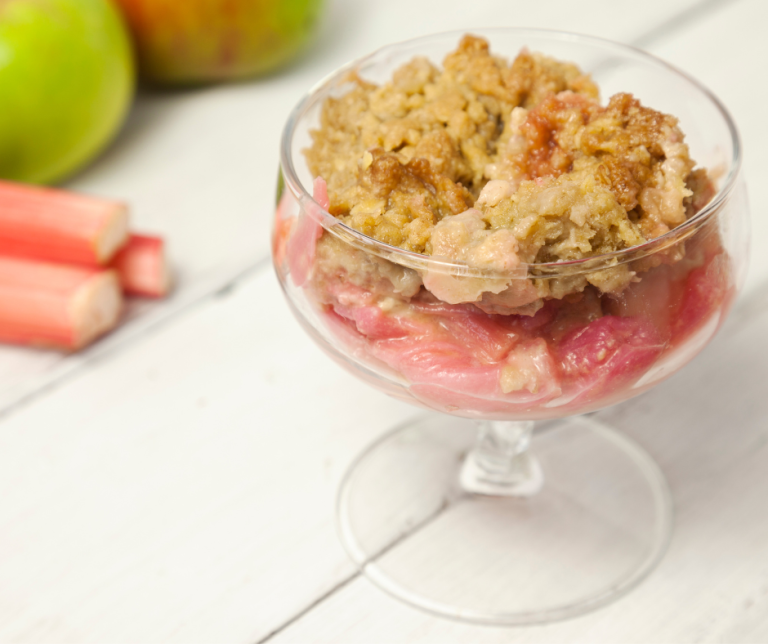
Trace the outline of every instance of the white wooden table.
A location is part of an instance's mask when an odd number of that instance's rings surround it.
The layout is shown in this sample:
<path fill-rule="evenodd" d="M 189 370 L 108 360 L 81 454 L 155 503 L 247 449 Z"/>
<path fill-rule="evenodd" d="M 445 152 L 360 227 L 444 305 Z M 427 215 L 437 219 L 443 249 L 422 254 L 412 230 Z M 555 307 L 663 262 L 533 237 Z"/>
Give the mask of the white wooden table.
<path fill-rule="evenodd" d="M 768 212 L 765 107 L 768 102 L 768 2 L 764 0 L 648 0 L 638 3 L 603 0 L 520 2 L 513 0 L 442 1 L 436 16 L 426 0 L 329 0 L 324 26 L 314 49 L 287 72 L 251 83 L 141 97 L 123 134 L 100 160 L 71 184 L 73 188 L 130 200 L 138 226 L 169 236 L 180 282 L 176 294 L 165 304 L 135 307 L 127 326 L 78 357 L 0 347 L 0 642 L 581 642 L 768 642 L 768 310 Z M 427 32 L 490 25 L 534 26 L 567 29 L 639 44 L 699 78 L 724 100 L 741 128 L 753 216 L 753 261 L 747 287 L 727 327 L 692 365 L 652 392 L 599 414 L 645 446 L 658 460 L 670 482 L 677 510 L 674 540 L 660 567 L 637 590 L 606 608 L 580 618 L 548 626 L 524 628 L 477 627 L 438 619 L 396 602 L 358 575 L 335 539 L 334 498 L 339 479 L 356 453 L 387 429 L 419 412 L 360 384 L 329 361 L 290 318 L 268 261 L 268 223 L 273 209 L 278 137 L 287 112 L 312 83 L 345 61 L 386 43 Z"/>

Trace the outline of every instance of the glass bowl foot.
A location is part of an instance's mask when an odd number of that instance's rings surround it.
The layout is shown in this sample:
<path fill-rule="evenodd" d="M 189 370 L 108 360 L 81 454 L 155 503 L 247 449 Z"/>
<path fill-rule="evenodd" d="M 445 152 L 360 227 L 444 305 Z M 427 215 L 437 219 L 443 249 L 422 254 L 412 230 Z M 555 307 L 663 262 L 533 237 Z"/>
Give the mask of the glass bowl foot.
<path fill-rule="evenodd" d="M 533 435 L 531 449 L 542 472 L 539 489 L 524 488 L 519 496 L 468 491 L 461 483 L 466 474 L 465 459 L 476 446 L 477 428 L 472 421 L 436 415 L 415 420 L 392 431 L 366 450 L 355 462 L 342 482 L 338 502 L 339 531 L 344 547 L 360 569 L 373 583 L 400 600 L 438 615 L 478 623 L 515 625 L 548 622 L 580 615 L 616 599 L 637 585 L 661 559 L 669 539 L 672 525 L 671 499 L 663 474 L 647 453 L 629 439 L 589 418 L 575 417 L 544 423 Z"/>

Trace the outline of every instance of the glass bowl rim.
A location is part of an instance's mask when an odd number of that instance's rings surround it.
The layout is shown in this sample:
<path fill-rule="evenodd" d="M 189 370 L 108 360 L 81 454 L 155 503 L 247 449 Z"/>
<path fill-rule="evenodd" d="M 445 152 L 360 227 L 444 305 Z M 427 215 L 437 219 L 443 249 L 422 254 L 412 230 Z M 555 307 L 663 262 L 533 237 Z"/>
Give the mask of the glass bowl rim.
<path fill-rule="evenodd" d="M 637 47 L 594 36 L 559 30 L 507 27 L 478 28 L 451 30 L 432 33 L 388 44 L 343 65 L 327 75 L 306 92 L 290 113 L 283 130 L 280 146 L 280 177 L 307 211 L 324 229 L 361 250 L 412 268 L 466 276 L 491 277 L 514 279 L 528 276 L 529 271 L 543 276 L 554 277 L 598 270 L 611 267 L 648 256 L 670 247 L 691 235 L 722 208 L 732 192 L 740 172 L 742 160 L 742 147 L 740 137 L 734 121 L 728 110 L 712 91 L 690 75 L 660 58 Z M 494 33 L 527 35 L 565 42 L 579 42 L 617 51 L 663 69 L 689 83 L 714 105 L 730 133 L 733 152 L 729 170 L 722 185 L 708 204 L 688 220 L 660 236 L 629 248 L 574 260 L 540 263 L 520 264 L 510 271 L 484 270 L 462 261 L 430 256 L 396 247 L 377 240 L 349 226 L 331 214 L 315 201 L 298 177 L 293 162 L 291 148 L 297 125 L 319 95 L 335 86 L 352 72 L 375 58 L 422 41 L 439 38 L 453 38 L 456 42 L 467 33 L 491 39 Z M 278 188 L 278 202 L 282 193 L 283 185 Z"/>

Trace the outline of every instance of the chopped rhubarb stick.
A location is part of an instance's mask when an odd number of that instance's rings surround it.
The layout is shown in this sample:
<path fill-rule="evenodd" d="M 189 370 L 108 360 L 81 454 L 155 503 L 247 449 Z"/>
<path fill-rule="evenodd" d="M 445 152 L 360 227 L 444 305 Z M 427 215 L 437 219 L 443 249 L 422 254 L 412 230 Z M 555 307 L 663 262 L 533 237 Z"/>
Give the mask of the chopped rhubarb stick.
<path fill-rule="evenodd" d="M 107 264 L 128 238 L 128 215 L 126 206 L 120 203 L 55 189 L 35 187 L 0 181 L 0 254 L 57 262 L 74 263 L 94 266 Z"/>
<path fill-rule="evenodd" d="M 37 346 L 47 346 L 70 350 L 79 349 L 116 325 L 122 306 L 122 295 L 115 271 L 48 263 L 24 259 L 0 257 L 0 341 Z"/>
<path fill-rule="evenodd" d="M 119 251 L 112 264 L 117 271 L 123 290 L 128 294 L 153 297 L 163 297 L 169 292 L 171 280 L 165 255 L 163 238 L 144 235 L 132 234 L 127 244 Z"/>

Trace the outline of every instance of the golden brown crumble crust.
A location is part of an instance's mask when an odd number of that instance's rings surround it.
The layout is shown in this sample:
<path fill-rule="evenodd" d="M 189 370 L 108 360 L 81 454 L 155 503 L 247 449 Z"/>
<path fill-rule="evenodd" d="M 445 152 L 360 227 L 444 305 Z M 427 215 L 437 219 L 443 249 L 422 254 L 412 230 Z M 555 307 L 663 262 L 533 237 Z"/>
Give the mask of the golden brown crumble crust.
<path fill-rule="evenodd" d="M 468 34 L 444 60 L 442 71 L 424 58 L 415 58 L 395 72 L 391 81 L 379 87 L 355 77 L 349 93 L 326 101 L 311 147 L 305 151 L 311 172 L 327 181 L 332 213 L 347 224 L 384 243 L 425 254 L 433 254 L 433 236 L 440 236 L 440 254 L 459 259 L 461 250 L 445 243 L 450 218 L 473 208 L 486 231 L 510 230 L 517 241 L 520 261 L 541 262 L 583 258 L 629 247 L 658 236 L 682 222 L 711 198 L 712 186 L 704 171 L 695 170 L 675 118 L 644 106 L 629 94 L 617 94 L 601 107 L 596 85 L 574 65 L 523 50 L 511 63 L 491 54 L 487 41 Z M 627 274 L 596 285 L 603 290 L 621 289 L 632 276 Z"/>

